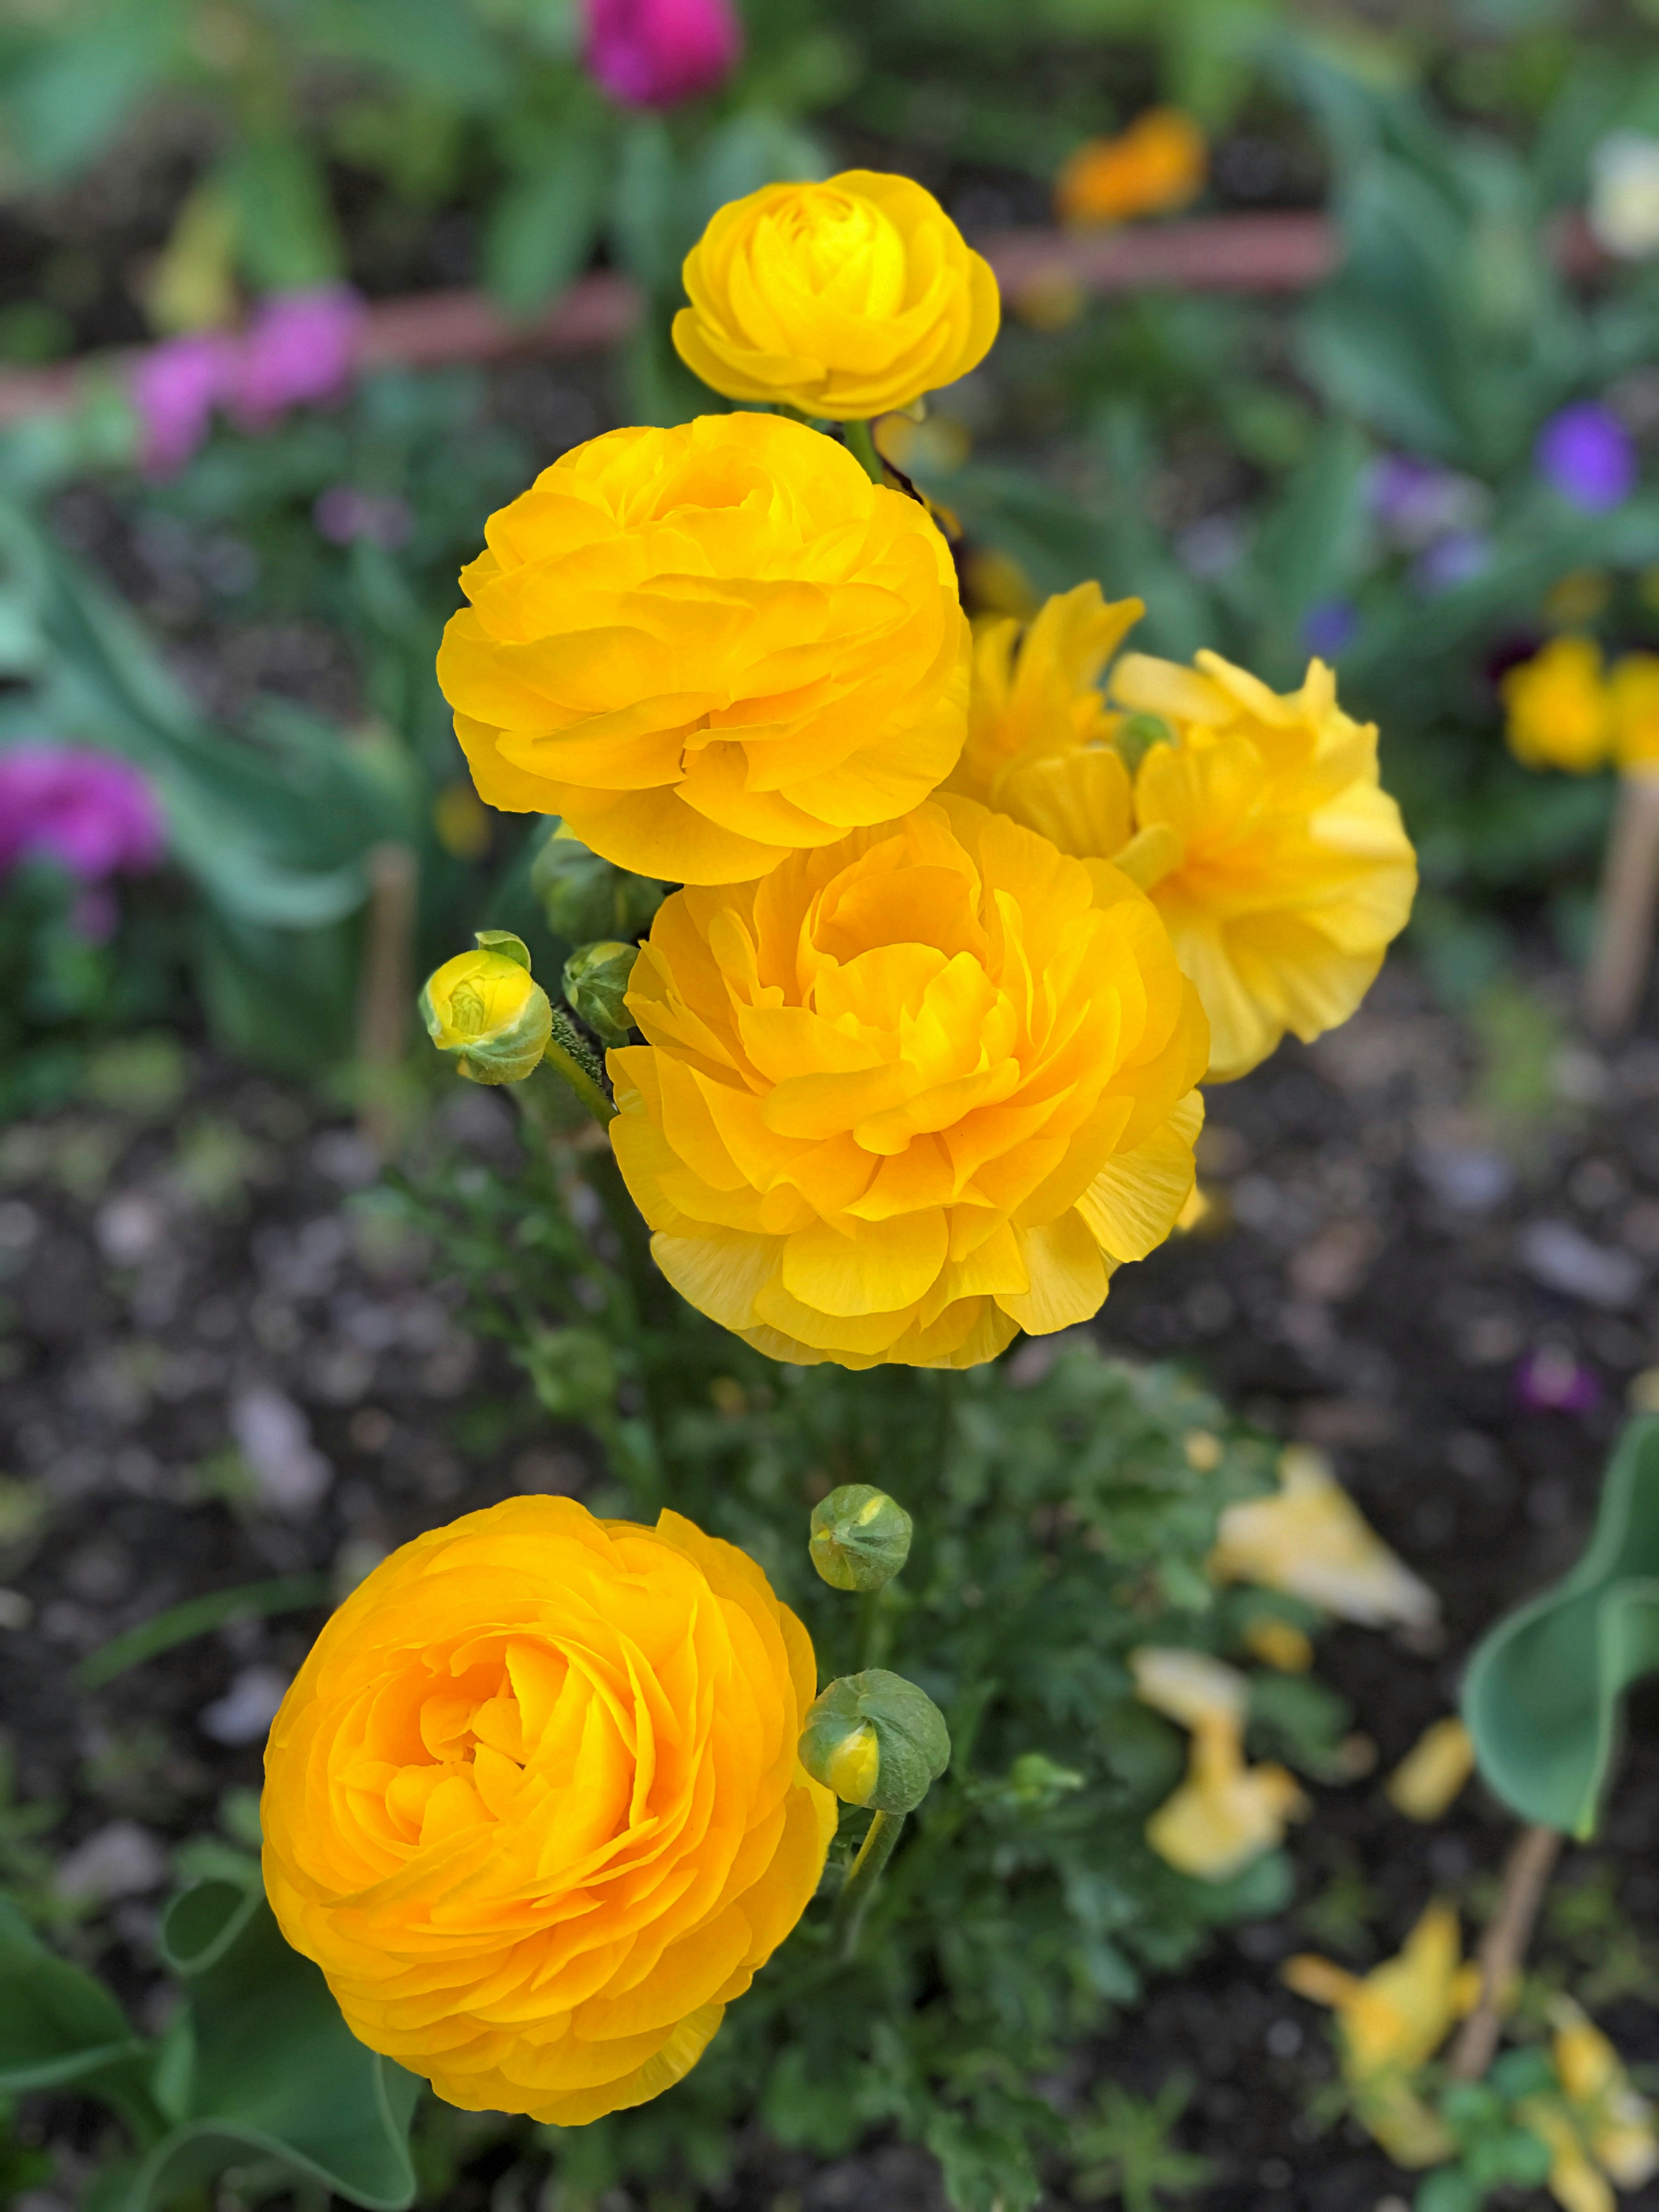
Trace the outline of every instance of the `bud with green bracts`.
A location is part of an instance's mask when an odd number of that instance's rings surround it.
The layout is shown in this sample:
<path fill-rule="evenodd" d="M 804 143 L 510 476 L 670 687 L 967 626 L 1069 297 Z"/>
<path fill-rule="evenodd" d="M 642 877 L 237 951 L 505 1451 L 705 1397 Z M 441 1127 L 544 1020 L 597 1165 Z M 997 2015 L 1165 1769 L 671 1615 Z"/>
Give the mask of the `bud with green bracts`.
<path fill-rule="evenodd" d="M 910 1516 L 889 1495 L 871 1485 L 857 1484 L 838 1486 L 812 1510 L 808 1551 L 816 1571 L 824 1582 L 843 1591 L 869 1591 L 880 1589 L 902 1569 L 908 1556 L 914 1528 Z"/>
<path fill-rule="evenodd" d="M 637 944 L 604 940 L 580 947 L 565 963 L 562 977 L 565 999 L 575 1013 L 606 1045 L 618 1047 L 627 1044 L 633 1026 L 623 1000 L 639 951 Z"/>
<path fill-rule="evenodd" d="M 556 824 L 536 855 L 531 872 L 531 889 L 542 905 L 550 927 L 564 942 L 580 945 L 596 939 L 639 937 L 644 933 L 666 893 L 667 885 L 627 872 L 600 858 Z"/>
<path fill-rule="evenodd" d="M 421 1014 L 435 1047 L 453 1057 L 459 1073 L 474 1082 L 494 1085 L 521 1082 L 542 1060 L 552 1030 L 552 1009 L 547 995 L 532 977 L 528 950 L 519 938 L 503 931 L 477 932 L 477 950 L 458 955 L 430 975 L 419 998 Z"/>
<path fill-rule="evenodd" d="M 902 1677 L 884 1669 L 872 1669 L 831 1682 L 808 1711 L 799 1753 L 806 1771 L 844 1802 L 901 1817 L 915 1809 L 948 1764 L 951 1745 L 944 1716 L 927 1695 Z"/>

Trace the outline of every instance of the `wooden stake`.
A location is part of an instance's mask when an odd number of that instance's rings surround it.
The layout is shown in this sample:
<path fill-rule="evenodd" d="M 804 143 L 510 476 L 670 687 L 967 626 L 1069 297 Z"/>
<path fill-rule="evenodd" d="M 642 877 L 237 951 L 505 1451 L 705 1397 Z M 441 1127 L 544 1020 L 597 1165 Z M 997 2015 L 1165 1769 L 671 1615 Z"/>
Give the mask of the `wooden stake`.
<path fill-rule="evenodd" d="M 1449 2069 L 1455 2078 L 1473 2081 L 1485 2076 L 1497 2050 L 1503 2012 L 1529 1943 L 1537 1915 L 1564 1840 L 1559 1830 L 1534 1824 L 1521 1832 L 1506 1860 L 1498 1907 L 1483 1936 L 1479 1955 L 1482 1980 L 1479 2002 L 1463 2023 L 1450 2055 Z"/>
<path fill-rule="evenodd" d="M 1600 886 L 1594 948 L 1583 988 L 1583 1011 L 1587 1025 L 1599 1036 L 1612 1037 L 1627 1030 L 1639 1006 L 1651 961 L 1659 889 L 1659 773 L 1638 771 L 1620 775 L 1617 805 Z"/>
<path fill-rule="evenodd" d="M 358 1008 L 356 1053 L 365 1089 L 359 1115 L 360 1131 L 384 1153 L 395 1143 L 398 1119 L 390 1098 L 386 1076 L 401 1062 L 406 1048 L 416 989 L 413 959 L 418 885 L 418 861 L 413 848 L 400 842 L 385 842 L 372 848 L 364 859 L 370 890 Z"/>

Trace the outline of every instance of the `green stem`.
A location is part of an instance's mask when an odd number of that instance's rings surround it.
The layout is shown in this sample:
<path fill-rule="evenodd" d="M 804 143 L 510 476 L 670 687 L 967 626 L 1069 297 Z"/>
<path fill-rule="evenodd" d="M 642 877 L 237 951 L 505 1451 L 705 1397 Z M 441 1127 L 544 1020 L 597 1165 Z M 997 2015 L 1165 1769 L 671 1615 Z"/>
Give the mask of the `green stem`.
<path fill-rule="evenodd" d="M 878 486 L 887 486 L 887 479 L 883 464 L 874 442 L 872 424 L 866 421 L 848 421 L 842 425 L 848 449 L 860 462 L 872 482 Z"/>
<path fill-rule="evenodd" d="M 574 1052 L 561 1042 L 556 1033 L 550 1040 L 544 1050 L 543 1066 L 550 1067 L 567 1085 L 601 1127 L 608 1125 L 617 1111 L 602 1087 Z"/>
<path fill-rule="evenodd" d="M 905 1822 L 905 1815 L 875 1813 L 860 1850 L 848 1870 L 836 1899 L 832 1926 L 842 1960 L 849 1960 L 855 1955 L 864 1917 L 878 1881 L 890 1860 Z"/>

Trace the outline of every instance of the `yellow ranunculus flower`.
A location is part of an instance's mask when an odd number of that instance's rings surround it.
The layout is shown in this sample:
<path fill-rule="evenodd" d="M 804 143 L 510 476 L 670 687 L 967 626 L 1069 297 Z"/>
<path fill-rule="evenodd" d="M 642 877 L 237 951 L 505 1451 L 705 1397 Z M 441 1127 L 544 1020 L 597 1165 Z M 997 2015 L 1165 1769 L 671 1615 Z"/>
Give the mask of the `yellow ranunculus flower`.
<path fill-rule="evenodd" d="M 1575 634 L 1554 637 L 1530 659 L 1507 670 L 1499 686 L 1506 709 L 1505 737 L 1510 750 L 1523 765 L 1587 775 L 1602 767 L 1608 758 L 1613 738 L 1612 702 L 1604 678 L 1601 649 L 1593 639 Z"/>
<path fill-rule="evenodd" d="M 1375 727 L 1356 724 L 1337 705 L 1331 672 L 1316 660 L 1300 691 L 1284 697 L 1212 653 L 1199 653 L 1195 670 L 1131 654 L 1114 672 L 1112 698 L 1143 723 L 1108 713 L 1094 684 L 1102 665 L 1141 609 L 1134 600 L 1106 606 L 1094 583 L 1049 601 L 1016 646 L 1012 624 L 988 625 L 976 643 L 969 738 L 951 785 L 1027 823 L 1079 858 L 1109 857 L 1147 889 L 1170 929 L 1182 967 L 1196 986 L 1212 1028 L 1212 1079 L 1238 1077 L 1267 1056 L 1288 1029 L 1306 1041 L 1349 1018 L 1409 914 L 1417 870 L 1395 803 L 1379 788 Z M 1146 744 L 1159 723 L 1172 742 Z"/>
<path fill-rule="evenodd" d="M 430 2081 L 451 2104 L 574 2126 L 654 2097 L 694 2066 L 732 2000 L 793 1926 L 814 1891 L 836 1820 L 835 1801 L 799 1765 L 797 1741 L 817 1685 L 807 1633 L 745 1555 L 669 1511 L 653 1528 L 598 1520 L 571 1499 L 526 1495 L 419 1537 L 384 1560 L 332 1615 L 288 1693 L 270 1734 L 262 1814 L 265 1887 L 287 1939 L 321 1967 L 354 2034 Z"/>
<path fill-rule="evenodd" d="M 1118 137 L 1087 141 L 1070 156 L 1060 171 L 1054 189 L 1055 212 L 1062 222 L 1075 226 L 1101 225 L 1179 208 L 1192 200 L 1203 187 L 1208 168 L 1208 149 L 1200 126 L 1180 109 L 1160 106 L 1144 112 Z"/>
<path fill-rule="evenodd" d="M 533 979 L 523 941 L 507 933 L 484 932 L 475 949 L 445 962 L 428 980 L 420 995 L 420 1010 L 434 1044 L 453 1059 L 459 1072 L 474 1081 L 495 1085 L 525 1080 L 542 1059 L 552 1030 L 551 1002 Z"/>
<path fill-rule="evenodd" d="M 760 883 L 679 892 L 659 910 L 626 1001 L 647 1043 L 609 1055 L 619 1112 L 611 1131 L 622 1174 L 651 1227 L 659 1266 L 690 1303 L 772 1356 L 793 1361 L 968 1366 L 993 1357 L 1022 1328 L 1042 1334 L 1086 1319 L 1100 1307 L 1111 1269 L 1163 1241 L 1190 1188 L 1207 1040 L 1202 1013 L 1150 902 L 1115 869 L 1066 860 L 1042 838 L 971 803 L 949 797 L 823 850 L 793 855 Z"/>
<path fill-rule="evenodd" d="M 604 858 L 648 878 L 707 884 L 763 874 L 790 850 L 830 844 L 853 827 L 890 818 L 922 799 L 953 767 L 964 736 L 970 643 L 946 544 L 917 501 L 872 485 L 855 459 L 830 438 L 777 416 L 741 413 L 702 417 L 675 429 L 618 429 L 571 451 L 487 525 L 488 550 L 462 574 L 471 605 L 447 624 L 437 671 L 482 797 L 500 808 L 561 814 L 572 833 Z"/>
<path fill-rule="evenodd" d="M 854 169 L 821 183 L 775 183 L 719 209 L 683 265 L 689 306 L 674 318 L 672 341 L 689 368 L 713 389 L 737 400 L 789 404 L 809 416 L 864 420 L 900 408 L 969 373 L 988 353 L 1000 325 L 996 277 L 929 192 L 905 177 Z"/>

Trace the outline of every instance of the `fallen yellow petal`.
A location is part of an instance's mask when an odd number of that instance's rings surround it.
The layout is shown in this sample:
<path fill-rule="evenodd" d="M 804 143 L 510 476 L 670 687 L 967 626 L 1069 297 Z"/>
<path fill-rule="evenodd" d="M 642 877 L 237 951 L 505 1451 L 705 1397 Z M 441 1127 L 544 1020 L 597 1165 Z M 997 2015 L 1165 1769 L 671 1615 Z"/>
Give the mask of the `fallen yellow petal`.
<path fill-rule="evenodd" d="M 1474 1748 L 1468 1730 L 1460 1718 L 1454 1716 L 1443 1718 L 1428 1728 L 1392 1774 L 1386 1786 L 1386 1794 L 1395 1808 L 1414 1820 L 1429 1824 L 1440 1819 L 1463 1788 L 1474 1767 Z"/>

